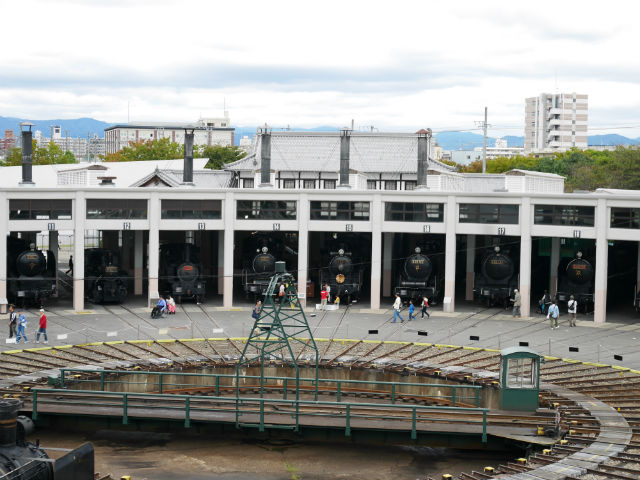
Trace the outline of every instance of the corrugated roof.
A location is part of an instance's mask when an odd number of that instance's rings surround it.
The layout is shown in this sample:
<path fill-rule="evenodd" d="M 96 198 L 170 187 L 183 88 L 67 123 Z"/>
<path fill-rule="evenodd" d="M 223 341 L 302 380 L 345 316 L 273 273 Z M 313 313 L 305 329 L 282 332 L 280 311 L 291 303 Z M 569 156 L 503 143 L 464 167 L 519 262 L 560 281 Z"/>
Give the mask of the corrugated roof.
<path fill-rule="evenodd" d="M 271 136 L 271 169 L 278 171 L 310 171 L 339 172 L 340 156 L 340 132 L 274 132 Z M 389 172 L 406 173 L 417 171 L 417 154 L 418 134 L 371 133 L 352 132 L 350 147 L 350 170 L 362 173 L 385 173 Z M 261 164 L 261 137 L 258 137 L 252 153 L 243 159 L 224 166 L 228 170 L 258 170 Z M 429 158 L 429 168 L 442 171 L 456 171 L 456 168 Z"/>

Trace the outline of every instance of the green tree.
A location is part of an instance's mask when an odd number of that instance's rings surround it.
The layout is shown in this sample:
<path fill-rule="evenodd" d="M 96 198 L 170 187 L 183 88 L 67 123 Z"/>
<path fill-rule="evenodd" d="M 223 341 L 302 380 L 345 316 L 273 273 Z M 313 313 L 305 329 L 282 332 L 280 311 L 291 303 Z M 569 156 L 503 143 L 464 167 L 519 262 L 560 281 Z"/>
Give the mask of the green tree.
<path fill-rule="evenodd" d="M 75 156 L 69 151 L 64 152 L 58 145 L 53 142 L 51 142 L 44 147 L 37 146 L 36 140 L 32 140 L 32 161 L 33 165 L 66 164 L 73 163 L 77 163 Z M 22 162 L 22 150 L 19 148 L 12 148 L 3 164 L 5 166 L 19 166 Z"/>
<path fill-rule="evenodd" d="M 205 168 L 216 170 L 222 169 L 224 165 L 241 159 L 245 157 L 246 153 L 237 146 L 203 145 L 205 146 L 194 147 L 194 157 L 199 158 L 208 158 L 209 160 L 205 166 Z"/>
<path fill-rule="evenodd" d="M 117 152 L 112 154 L 108 154 L 104 156 L 104 161 L 109 162 L 144 161 L 153 160 L 166 160 L 183 158 L 184 154 L 184 150 L 182 145 L 171 141 L 168 137 L 155 140 L 151 140 L 133 143 Z"/>

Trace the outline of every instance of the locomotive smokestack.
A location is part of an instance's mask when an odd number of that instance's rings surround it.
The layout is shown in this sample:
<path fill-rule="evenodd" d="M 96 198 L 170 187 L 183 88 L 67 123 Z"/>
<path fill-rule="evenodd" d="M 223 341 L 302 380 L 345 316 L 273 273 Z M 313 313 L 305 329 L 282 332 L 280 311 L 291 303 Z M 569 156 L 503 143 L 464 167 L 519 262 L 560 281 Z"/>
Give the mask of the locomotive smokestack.
<path fill-rule="evenodd" d="M 34 124 L 27 122 L 20 123 L 21 131 L 22 161 L 22 178 L 21 185 L 34 185 L 32 178 L 32 135 L 31 128 Z M 28 127 L 28 130 L 23 130 L 23 127 Z"/>
<path fill-rule="evenodd" d="M 10 398 L 8 399 L 0 399 L 0 447 L 15 447 L 16 443 L 17 425 L 17 414 L 22 406 L 22 402 L 20 399 Z"/>
<path fill-rule="evenodd" d="M 183 179 L 183 184 L 193 184 L 193 158 L 194 136 L 194 128 L 189 129 L 185 129 L 184 148 L 184 156 Z"/>
<path fill-rule="evenodd" d="M 271 175 L 271 130 L 266 127 L 259 130 L 261 137 L 261 180 L 260 187 L 272 187 L 270 173 Z"/>
<path fill-rule="evenodd" d="M 350 160 L 350 140 L 351 130 L 347 128 L 343 128 L 340 133 L 340 175 L 339 188 L 350 188 L 349 182 Z"/>
<path fill-rule="evenodd" d="M 418 148 L 417 171 L 417 189 L 427 189 L 427 176 L 428 162 L 430 142 L 432 134 L 431 129 L 423 129 L 418 132 Z"/>

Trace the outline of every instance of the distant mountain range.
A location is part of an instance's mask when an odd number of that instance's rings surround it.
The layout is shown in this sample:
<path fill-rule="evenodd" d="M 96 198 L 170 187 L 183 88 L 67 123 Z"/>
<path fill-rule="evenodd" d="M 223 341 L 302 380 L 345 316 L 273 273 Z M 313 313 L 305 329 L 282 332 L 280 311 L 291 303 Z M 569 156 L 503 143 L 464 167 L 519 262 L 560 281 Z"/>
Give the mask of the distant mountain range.
<path fill-rule="evenodd" d="M 74 138 L 92 136 L 104 137 L 104 129 L 114 125 L 114 123 L 103 122 L 92 118 L 36 120 L 0 116 L 0 136 L 4 137 L 4 130 L 13 130 L 18 136 L 20 123 L 28 121 L 34 124 L 33 131 L 40 130 L 44 137 L 50 137 L 50 126 L 61 126 L 63 137 L 67 131 L 69 136 Z M 471 132 L 442 132 L 435 134 L 435 138 L 444 150 L 472 150 L 483 145 L 483 135 Z M 606 135 L 592 135 L 588 137 L 589 146 L 612 145 L 640 145 L 640 138 L 630 138 L 617 134 L 608 134 Z M 236 146 L 244 135 L 253 138 L 258 127 L 254 126 L 235 126 L 235 140 Z M 291 131 L 338 131 L 340 127 L 330 126 L 322 126 L 313 128 L 303 128 L 291 127 Z M 508 146 L 522 147 L 524 143 L 524 136 L 504 136 Z M 491 147 L 495 146 L 496 138 L 487 137 L 487 146 Z"/>

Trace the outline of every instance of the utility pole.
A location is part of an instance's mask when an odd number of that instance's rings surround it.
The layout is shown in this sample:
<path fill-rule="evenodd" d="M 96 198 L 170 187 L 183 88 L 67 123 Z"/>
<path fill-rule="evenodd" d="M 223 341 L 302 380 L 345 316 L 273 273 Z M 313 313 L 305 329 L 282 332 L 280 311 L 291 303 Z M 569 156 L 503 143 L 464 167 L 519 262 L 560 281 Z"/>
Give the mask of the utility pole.
<path fill-rule="evenodd" d="M 487 130 L 489 126 L 487 122 L 487 107 L 485 107 L 484 112 L 484 121 L 476 121 L 476 126 L 483 127 L 483 154 L 482 173 L 486 173 L 486 160 Z"/>

